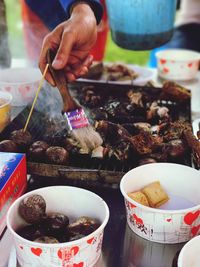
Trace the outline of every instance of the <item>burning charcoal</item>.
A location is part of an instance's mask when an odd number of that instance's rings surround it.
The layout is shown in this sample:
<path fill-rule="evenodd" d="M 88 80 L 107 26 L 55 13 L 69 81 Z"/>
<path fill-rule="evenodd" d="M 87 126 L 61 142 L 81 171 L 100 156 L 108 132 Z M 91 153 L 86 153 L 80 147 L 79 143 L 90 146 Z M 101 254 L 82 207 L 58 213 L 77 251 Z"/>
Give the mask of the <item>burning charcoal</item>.
<path fill-rule="evenodd" d="M 42 236 L 43 234 L 44 236 L 44 232 L 43 229 L 39 226 L 41 225 L 35 224 L 31 225 L 29 225 L 22 227 L 19 229 L 17 231 L 18 234 L 25 239 L 32 241 Z"/>
<path fill-rule="evenodd" d="M 179 159 L 184 158 L 184 156 L 186 152 L 187 148 L 186 149 L 186 144 L 180 139 L 173 139 L 175 140 L 171 140 L 166 146 L 166 150 L 165 151 L 168 155 L 171 160 L 175 160 Z"/>
<path fill-rule="evenodd" d="M 18 130 L 16 130 L 12 132 L 10 137 L 12 141 L 14 141 L 19 147 L 19 149 L 25 149 L 30 145 L 32 141 L 32 137 L 30 133 L 27 131 L 25 131 L 22 129 Z"/>
<path fill-rule="evenodd" d="M 67 227 L 69 223 L 69 219 L 66 215 L 58 213 L 51 213 L 53 214 L 48 214 L 46 218 L 45 218 L 43 222 L 46 227 L 47 228 L 50 235 L 55 236 L 55 234 L 58 234 L 64 231 Z"/>
<path fill-rule="evenodd" d="M 85 236 L 88 235 L 94 231 L 100 226 L 100 222 L 98 220 L 87 217 L 81 217 L 74 222 L 70 224 L 69 223 L 68 230 L 71 236 L 73 236 L 80 235 L 80 234 Z"/>
<path fill-rule="evenodd" d="M 18 148 L 16 143 L 14 141 L 10 140 L 4 140 L 0 142 L 0 152 L 18 152 Z"/>
<path fill-rule="evenodd" d="M 56 146 L 51 146 L 53 147 L 49 147 L 46 151 L 46 156 L 47 160 L 49 163 L 58 164 L 67 164 L 69 158 L 69 154 L 67 150 L 62 147 Z"/>
<path fill-rule="evenodd" d="M 156 163 L 157 161 L 155 159 L 151 158 L 144 158 L 140 160 L 139 161 L 139 166 L 152 163 Z"/>
<path fill-rule="evenodd" d="M 71 236 L 69 239 L 69 241 L 74 241 L 82 238 L 86 235 L 78 234 L 77 235 Z"/>
<path fill-rule="evenodd" d="M 32 158 L 36 160 L 39 160 L 40 161 L 44 159 L 46 150 L 47 150 L 49 146 L 46 142 L 42 141 L 37 141 L 33 143 L 29 149 L 29 153 L 31 157 Z"/>
<path fill-rule="evenodd" d="M 40 243 L 55 244 L 60 242 L 55 238 L 50 236 L 49 236 L 41 236 L 37 238 L 33 241 L 36 242 Z"/>
<path fill-rule="evenodd" d="M 40 221 L 45 215 L 46 207 L 46 203 L 43 197 L 35 194 L 35 195 L 28 196 L 21 201 L 19 207 L 19 213 L 24 220 L 28 223 L 35 223 Z"/>

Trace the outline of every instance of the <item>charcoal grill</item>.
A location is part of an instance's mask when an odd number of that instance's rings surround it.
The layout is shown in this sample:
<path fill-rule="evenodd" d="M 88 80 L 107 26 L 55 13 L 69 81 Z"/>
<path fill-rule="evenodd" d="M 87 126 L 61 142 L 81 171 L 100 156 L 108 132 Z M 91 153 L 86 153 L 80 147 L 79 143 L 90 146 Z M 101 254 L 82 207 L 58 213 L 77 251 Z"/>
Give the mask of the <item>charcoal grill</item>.
<path fill-rule="evenodd" d="M 87 156 L 79 155 L 78 161 L 75 157 L 71 158 L 68 166 L 59 165 L 30 161 L 30 160 L 27 154 L 28 162 L 28 174 L 49 177 L 60 177 L 75 181 L 79 181 L 85 183 L 92 183 L 102 185 L 118 186 L 121 179 L 125 172 L 126 172 L 136 166 L 129 163 L 120 163 L 113 160 L 104 160 L 92 159 Z M 120 85 L 92 83 L 99 92 L 103 92 L 104 90 L 108 90 L 110 94 L 115 94 L 118 96 L 126 91 L 131 89 L 135 92 L 144 92 L 150 96 L 151 101 L 159 99 L 162 89 L 149 86 Z M 32 117 L 29 123 L 28 129 L 32 135 L 33 141 L 40 140 L 44 140 L 44 136 L 47 136 L 46 131 L 51 121 L 48 119 L 46 114 L 41 111 L 34 110 Z M 171 114 L 171 116 L 174 120 L 179 119 L 183 119 L 191 122 L 191 105 L 190 100 L 185 102 L 178 103 L 167 100 L 159 100 L 160 104 L 169 107 Z M 23 128 L 31 108 L 28 106 L 14 119 L 0 135 L 0 140 L 8 139 L 10 133 L 14 130 Z M 83 86 L 91 85 L 91 83 L 81 82 L 77 82 L 70 86 L 75 94 L 81 96 L 81 91 Z M 54 132 L 53 136 L 50 136 L 49 143 L 54 145 L 59 143 L 59 135 L 66 135 L 66 130 Z M 189 154 L 184 164 L 191 165 L 191 157 Z"/>

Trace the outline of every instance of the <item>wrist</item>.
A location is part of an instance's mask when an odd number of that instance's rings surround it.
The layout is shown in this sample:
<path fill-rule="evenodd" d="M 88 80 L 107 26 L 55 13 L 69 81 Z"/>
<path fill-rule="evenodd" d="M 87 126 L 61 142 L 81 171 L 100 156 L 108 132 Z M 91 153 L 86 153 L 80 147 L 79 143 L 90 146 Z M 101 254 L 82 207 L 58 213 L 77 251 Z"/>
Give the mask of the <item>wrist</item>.
<path fill-rule="evenodd" d="M 70 13 L 71 17 L 77 14 L 79 15 L 82 14 L 86 16 L 91 16 L 92 19 L 94 17 L 96 20 L 95 15 L 91 7 L 90 8 L 90 4 L 84 1 L 79 1 L 75 3 L 71 6 Z"/>

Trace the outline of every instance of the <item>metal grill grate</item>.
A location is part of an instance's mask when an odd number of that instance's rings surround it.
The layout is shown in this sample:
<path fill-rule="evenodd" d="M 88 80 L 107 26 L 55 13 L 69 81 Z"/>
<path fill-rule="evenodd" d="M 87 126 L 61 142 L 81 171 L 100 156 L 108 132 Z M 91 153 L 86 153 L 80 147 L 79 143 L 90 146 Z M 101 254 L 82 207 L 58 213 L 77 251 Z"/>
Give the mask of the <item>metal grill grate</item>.
<path fill-rule="evenodd" d="M 134 160 L 132 163 L 131 161 L 122 163 L 113 159 L 104 159 L 106 160 L 93 159 L 88 155 L 73 154 L 70 158 L 69 166 L 54 165 L 43 162 L 31 162 L 28 157 L 28 172 L 31 174 L 50 177 L 65 177 L 69 179 L 84 181 L 91 181 L 99 183 L 118 184 L 124 173 L 136 166 Z M 111 95 L 116 94 L 116 97 L 120 97 L 126 91 L 131 89 L 135 92 L 143 92 L 148 96 L 150 101 L 158 100 L 159 105 L 167 106 L 170 110 L 170 114 L 173 120 L 182 119 L 189 121 L 191 121 L 191 114 L 190 101 L 182 103 L 178 103 L 165 100 L 159 100 L 161 89 L 152 87 L 140 87 L 125 85 L 93 84 L 98 91 L 103 93 L 106 89 Z M 30 121 L 28 128 L 33 137 L 33 141 L 40 140 L 45 140 L 51 145 L 60 145 L 61 141 L 67 134 L 67 129 L 54 129 L 54 131 L 49 130 L 54 124 L 55 120 L 50 120 L 44 112 L 35 110 Z M 30 108 L 31 107 L 26 107 L 0 135 L 1 140 L 8 138 L 13 130 L 20 129 L 24 127 Z M 82 91 L 83 86 L 87 86 L 89 84 L 81 83 L 75 83 L 72 87 L 74 93 L 81 98 L 82 96 Z M 190 164 L 190 160 L 187 159 L 186 164 Z"/>

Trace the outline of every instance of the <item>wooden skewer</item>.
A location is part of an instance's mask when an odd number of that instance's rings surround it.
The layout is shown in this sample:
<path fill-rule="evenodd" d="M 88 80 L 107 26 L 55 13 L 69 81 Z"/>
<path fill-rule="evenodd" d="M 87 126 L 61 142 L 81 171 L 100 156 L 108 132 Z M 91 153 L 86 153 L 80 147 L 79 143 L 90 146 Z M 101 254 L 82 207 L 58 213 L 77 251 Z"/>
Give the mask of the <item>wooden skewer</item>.
<path fill-rule="evenodd" d="M 40 91 L 44 81 L 45 77 L 46 74 L 49 66 L 49 64 L 47 64 L 44 71 L 38 87 L 33 103 L 27 119 L 25 126 L 23 130 L 23 132 L 25 132 L 27 128 L 29 122 L 34 108 L 36 102 Z"/>

